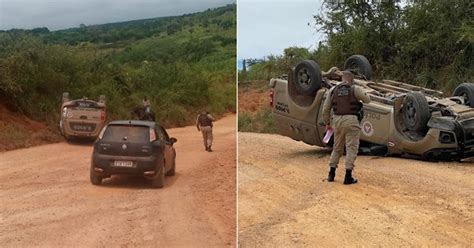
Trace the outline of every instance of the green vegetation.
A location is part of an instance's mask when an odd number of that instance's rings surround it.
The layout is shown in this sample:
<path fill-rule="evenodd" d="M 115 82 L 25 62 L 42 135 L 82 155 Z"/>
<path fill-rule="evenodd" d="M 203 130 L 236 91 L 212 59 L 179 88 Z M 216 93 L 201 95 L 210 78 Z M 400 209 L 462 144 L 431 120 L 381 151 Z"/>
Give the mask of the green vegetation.
<path fill-rule="evenodd" d="M 57 142 L 61 139 L 55 133 L 49 130 L 42 130 L 36 133 L 32 133 L 31 126 L 18 123 L 18 125 L 5 125 L 0 122 L 0 151 L 4 151 L 11 150 L 28 147 L 36 145 Z"/>
<path fill-rule="evenodd" d="M 192 123 L 197 112 L 202 109 L 206 109 L 217 115 L 235 110 L 235 95 L 236 19 L 236 5 L 229 5 L 224 7 L 177 17 L 168 17 L 92 26 L 86 26 L 51 32 L 46 28 L 0 31 L 0 98 L 34 119 L 57 123 L 62 92 L 69 91 L 71 98 L 80 98 L 85 95 L 91 99 L 96 99 L 102 94 L 107 96 L 109 119 L 129 118 L 131 109 L 140 104 L 145 95 L 150 99 L 158 121 L 167 126 L 180 126 Z"/>
<path fill-rule="evenodd" d="M 423 1 L 324 1 L 320 14 L 315 16 L 316 29 L 325 34 L 326 40 L 320 42 L 315 50 L 309 50 L 305 48 L 291 47 L 285 50 L 283 56 L 269 56 L 264 60 L 247 60 L 250 67 L 245 75 L 247 80 L 268 79 L 288 72 L 289 68 L 304 59 L 312 59 L 318 62 L 324 71 L 333 66 L 343 67 L 344 60 L 354 54 L 361 54 L 367 57 L 372 64 L 375 75 L 377 79 L 386 78 L 393 79 L 450 92 L 460 83 L 466 81 L 473 82 L 474 72 L 473 64 L 474 51 L 474 5 L 472 1 L 466 0 L 440 1 L 427 0 Z"/>
<path fill-rule="evenodd" d="M 271 113 L 271 109 L 267 108 L 259 109 L 255 114 L 251 114 L 246 112 L 240 112 L 238 120 L 238 131 L 245 132 L 269 133 L 276 133 L 276 127 Z"/>

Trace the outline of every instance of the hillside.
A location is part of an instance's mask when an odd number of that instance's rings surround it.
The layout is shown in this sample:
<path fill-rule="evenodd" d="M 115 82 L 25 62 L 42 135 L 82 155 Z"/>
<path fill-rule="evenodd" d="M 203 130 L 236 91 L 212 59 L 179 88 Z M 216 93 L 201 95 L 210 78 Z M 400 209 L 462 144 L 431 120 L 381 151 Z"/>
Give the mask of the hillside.
<path fill-rule="evenodd" d="M 72 98 L 88 97 L 94 99 L 103 94 L 107 96 L 109 119 L 129 118 L 131 109 L 140 103 L 145 95 L 149 98 L 160 122 L 166 126 L 182 126 L 192 122 L 197 111 L 206 109 L 218 115 L 228 112 L 235 112 L 235 103 L 236 9 L 235 4 L 223 7 L 181 16 L 167 17 L 90 26 L 84 26 L 51 32 L 46 28 L 37 28 L 30 30 L 17 30 L 0 31 L 0 97 L 16 110 L 35 120 L 46 122 L 50 126 L 56 125 L 58 119 L 60 99 L 62 92 L 69 91 Z"/>

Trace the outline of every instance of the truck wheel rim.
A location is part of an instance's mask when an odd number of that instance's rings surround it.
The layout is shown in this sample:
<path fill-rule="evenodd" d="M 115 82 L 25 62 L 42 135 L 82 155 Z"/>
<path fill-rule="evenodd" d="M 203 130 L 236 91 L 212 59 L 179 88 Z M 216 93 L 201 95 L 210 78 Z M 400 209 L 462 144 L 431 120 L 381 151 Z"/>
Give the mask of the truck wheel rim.
<path fill-rule="evenodd" d="M 298 83 L 305 89 L 307 89 L 310 87 L 311 81 L 311 76 L 307 69 L 305 68 L 303 68 L 299 70 L 297 76 L 298 74 L 297 79 Z"/>
<path fill-rule="evenodd" d="M 416 122 L 416 108 L 413 103 L 414 102 L 411 102 L 407 103 L 405 111 L 405 116 L 410 126 L 414 126 Z"/>
<path fill-rule="evenodd" d="M 352 72 L 353 73 L 357 75 L 358 75 L 362 74 L 360 73 L 360 69 L 357 65 L 356 63 L 351 63 L 347 68 L 347 70 Z"/>
<path fill-rule="evenodd" d="M 470 105 L 470 101 L 469 97 L 467 93 L 464 93 L 460 95 L 463 97 L 465 105 L 471 106 Z"/>

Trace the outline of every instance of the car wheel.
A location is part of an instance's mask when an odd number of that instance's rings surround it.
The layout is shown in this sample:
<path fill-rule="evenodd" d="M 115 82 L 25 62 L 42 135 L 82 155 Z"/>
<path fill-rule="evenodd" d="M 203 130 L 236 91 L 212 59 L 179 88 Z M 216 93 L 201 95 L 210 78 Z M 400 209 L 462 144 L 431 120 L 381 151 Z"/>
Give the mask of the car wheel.
<path fill-rule="evenodd" d="M 154 178 L 153 178 L 152 182 L 152 186 L 155 188 L 162 188 L 164 187 L 165 173 L 165 169 L 164 164 L 163 162 L 163 167 L 160 171 L 158 175 Z"/>
<path fill-rule="evenodd" d="M 403 114 L 403 122 L 408 130 L 418 132 L 422 132 L 426 130 L 428 121 L 432 117 L 430 112 L 428 103 L 423 93 L 419 92 L 409 92 L 405 97 L 403 104 L 402 110 Z"/>
<path fill-rule="evenodd" d="M 372 76 L 372 68 L 368 60 L 365 56 L 359 55 L 353 55 L 346 59 L 346 60 L 344 64 L 344 70 L 347 70 L 352 72 L 356 74 L 364 76 L 367 80 L 370 80 Z"/>
<path fill-rule="evenodd" d="M 172 166 L 170 170 L 166 173 L 166 176 L 174 176 L 175 174 L 175 172 L 176 162 L 174 161 Z"/>
<path fill-rule="evenodd" d="M 93 185 L 101 185 L 103 178 L 97 175 L 96 175 L 92 172 L 92 168 L 91 167 L 90 176 L 90 180 Z"/>
<path fill-rule="evenodd" d="M 456 96 L 460 96 L 464 98 L 464 104 L 471 107 L 474 107 L 474 83 L 463 83 L 461 84 L 455 88 L 453 95 Z"/>
<path fill-rule="evenodd" d="M 296 89 L 299 94 L 304 95 L 312 95 L 321 88 L 321 80 L 322 82 L 321 71 L 319 65 L 315 61 L 309 60 L 305 60 L 296 65 L 294 72 L 294 78 L 293 82 Z"/>

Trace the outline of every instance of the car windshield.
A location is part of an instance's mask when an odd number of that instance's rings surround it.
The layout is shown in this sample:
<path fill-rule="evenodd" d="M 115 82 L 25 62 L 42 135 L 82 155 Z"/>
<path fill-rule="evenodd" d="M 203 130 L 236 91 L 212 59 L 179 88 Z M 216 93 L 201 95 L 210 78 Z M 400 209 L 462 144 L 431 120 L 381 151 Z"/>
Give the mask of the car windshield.
<path fill-rule="evenodd" d="M 143 126 L 135 126 L 115 125 L 111 125 L 106 128 L 103 138 L 104 141 L 115 142 L 120 142 L 127 141 L 135 143 L 144 143 L 149 141 L 149 127 Z"/>

